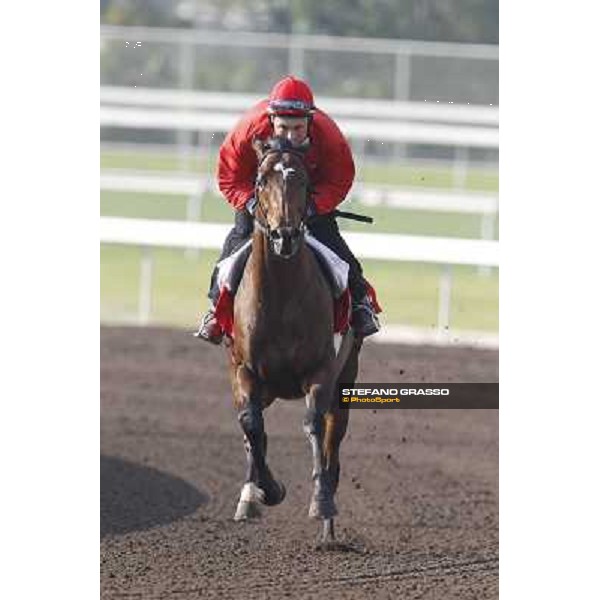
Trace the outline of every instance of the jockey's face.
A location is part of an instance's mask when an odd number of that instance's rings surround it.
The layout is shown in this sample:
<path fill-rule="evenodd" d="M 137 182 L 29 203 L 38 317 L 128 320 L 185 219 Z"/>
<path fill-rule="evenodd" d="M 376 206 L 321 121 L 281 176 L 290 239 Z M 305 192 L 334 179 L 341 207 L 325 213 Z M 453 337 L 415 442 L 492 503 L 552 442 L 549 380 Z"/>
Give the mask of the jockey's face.
<path fill-rule="evenodd" d="M 282 136 L 286 138 L 295 146 L 300 146 L 306 139 L 308 135 L 308 118 L 304 117 L 276 116 L 273 119 L 273 128 L 275 136 Z"/>

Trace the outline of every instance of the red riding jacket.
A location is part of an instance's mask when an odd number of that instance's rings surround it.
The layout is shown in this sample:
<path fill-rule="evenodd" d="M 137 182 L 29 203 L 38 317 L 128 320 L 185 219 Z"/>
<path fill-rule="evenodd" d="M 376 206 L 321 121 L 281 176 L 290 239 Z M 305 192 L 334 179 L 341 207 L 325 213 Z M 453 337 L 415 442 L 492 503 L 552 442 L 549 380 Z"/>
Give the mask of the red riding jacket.
<path fill-rule="evenodd" d="M 323 112 L 317 109 L 313 115 L 309 128 L 310 148 L 303 157 L 314 193 L 312 197 L 318 214 L 323 214 L 333 211 L 344 199 L 352 185 L 355 173 L 354 163 L 348 143 L 334 121 Z M 272 127 L 266 110 L 268 103 L 265 99 L 249 110 L 228 135 L 220 148 L 217 169 L 219 187 L 229 203 L 238 210 L 242 209 L 249 198 L 254 195 L 254 182 L 258 165 L 257 157 L 252 145 L 252 138 L 266 139 L 272 136 Z"/>

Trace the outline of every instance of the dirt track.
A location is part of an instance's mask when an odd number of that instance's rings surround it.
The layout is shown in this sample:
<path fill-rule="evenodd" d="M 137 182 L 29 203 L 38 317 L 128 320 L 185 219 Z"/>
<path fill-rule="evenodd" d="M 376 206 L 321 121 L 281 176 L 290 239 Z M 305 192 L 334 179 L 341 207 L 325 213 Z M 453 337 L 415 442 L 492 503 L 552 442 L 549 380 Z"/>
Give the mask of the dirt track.
<path fill-rule="evenodd" d="M 498 595 L 498 412 L 490 410 L 378 410 L 353 410 L 341 454 L 342 474 L 337 497 L 337 537 L 345 544 L 338 551 L 321 551 L 314 548 L 319 524 L 307 518 L 310 489 L 310 451 L 301 429 L 303 402 L 276 403 L 266 412 L 270 465 L 275 475 L 285 483 L 289 494 L 281 506 L 265 509 L 263 518 L 257 523 L 235 523 L 232 519 L 244 473 L 244 452 L 226 377 L 224 350 L 200 343 L 184 332 L 161 329 L 103 328 L 101 335 L 101 420 L 102 426 L 101 487 L 101 598 L 221 598 L 375 598 L 484 600 Z M 498 353 L 493 351 L 367 345 L 363 351 L 359 382 L 417 382 L 498 381 Z"/>

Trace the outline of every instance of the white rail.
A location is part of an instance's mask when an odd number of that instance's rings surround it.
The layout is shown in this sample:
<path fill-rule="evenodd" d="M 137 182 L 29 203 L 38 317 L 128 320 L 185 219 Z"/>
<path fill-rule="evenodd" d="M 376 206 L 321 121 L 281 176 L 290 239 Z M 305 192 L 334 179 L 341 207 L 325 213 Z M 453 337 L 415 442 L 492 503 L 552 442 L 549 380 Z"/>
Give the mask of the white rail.
<path fill-rule="evenodd" d="M 135 192 L 144 192 L 154 194 L 193 195 L 203 193 L 211 183 L 210 177 L 194 176 L 130 171 L 124 171 L 120 169 L 102 170 L 100 177 L 100 183 L 101 189 L 114 191 Z"/>
<path fill-rule="evenodd" d="M 317 105 L 336 119 L 344 117 L 441 122 L 499 126 L 499 107 L 491 107 L 433 102 L 411 102 L 370 99 L 319 97 Z M 263 98 L 259 95 L 247 94 L 166 89 L 139 87 L 141 88 L 105 86 L 100 89 L 100 100 L 103 105 L 110 105 L 205 110 L 221 112 L 234 112 L 239 115 Z"/>
<path fill-rule="evenodd" d="M 402 209 L 444 212 L 471 213 L 494 216 L 498 211 L 498 196 L 494 194 L 483 194 L 425 191 L 421 189 L 398 188 L 393 186 L 357 184 L 351 191 L 351 196 L 360 198 L 361 203 L 368 206 L 378 206 L 382 205 Z"/>
<path fill-rule="evenodd" d="M 247 32 L 241 31 L 229 32 L 199 29 L 192 29 L 102 25 L 101 30 L 102 39 L 134 40 L 155 43 L 195 44 L 211 46 L 226 47 L 303 48 L 309 50 L 326 50 L 338 52 L 361 52 L 379 54 L 406 54 L 427 56 L 452 57 L 497 61 L 499 57 L 499 45 L 436 42 L 409 40 L 399 40 L 337 36 L 268 33 L 262 32 Z"/>
<path fill-rule="evenodd" d="M 493 194 L 479 194 L 425 191 L 421 189 L 398 188 L 394 186 L 380 185 L 356 184 L 351 191 L 348 198 L 359 198 L 363 204 L 370 206 L 389 206 L 395 208 L 442 212 L 451 212 L 495 215 L 498 211 L 498 196 Z M 208 191 L 220 193 L 213 179 L 209 177 L 166 173 L 149 173 L 145 171 L 126 171 L 119 169 L 103 170 L 100 177 L 101 188 L 106 190 L 130 192 L 145 192 L 153 194 L 162 194 L 185 195 L 192 197 L 201 195 Z"/>
<path fill-rule="evenodd" d="M 498 257 L 498 242 L 489 240 L 446 238 L 392 234 L 347 232 L 343 235 L 357 257 L 372 259 L 433 263 L 448 265 L 499 266 Z M 102 243 L 113 243 L 146 246 L 157 246 L 177 248 L 220 249 L 227 233 L 231 229 L 230 225 L 210 223 L 199 223 L 113 217 L 100 217 L 100 237 Z"/>
<path fill-rule="evenodd" d="M 427 124 L 386 120 L 350 119 L 339 119 L 337 123 L 345 135 L 350 138 L 395 142 L 417 143 L 457 147 L 472 147 L 499 148 L 499 134 L 497 128 L 435 124 Z M 230 131 L 239 119 L 239 115 L 228 113 L 184 110 L 110 107 L 102 106 L 100 110 L 100 122 L 102 126 L 147 129 L 157 129 L 225 133 Z"/>
<path fill-rule="evenodd" d="M 498 242 L 486 240 L 439 238 L 389 234 L 345 233 L 344 237 L 358 258 L 413 262 L 433 263 L 442 265 L 438 311 L 438 328 L 439 332 L 448 331 L 449 325 L 451 286 L 451 265 L 499 266 Z M 152 276 L 151 257 L 148 250 L 153 247 L 220 249 L 230 226 L 219 224 L 102 217 L 100 221 L 100 242 L 105 243 L 141 246 L 146 250 L 143 254 L 141 267 L 138 320 L 143 324 L 150 321 Z"/>

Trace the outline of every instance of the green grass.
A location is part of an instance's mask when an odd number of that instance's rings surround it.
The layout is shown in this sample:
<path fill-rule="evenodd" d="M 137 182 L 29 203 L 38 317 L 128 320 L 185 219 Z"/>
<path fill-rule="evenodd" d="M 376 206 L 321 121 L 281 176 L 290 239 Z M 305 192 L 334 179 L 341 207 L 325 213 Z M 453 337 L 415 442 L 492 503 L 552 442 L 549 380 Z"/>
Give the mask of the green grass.
<path fill-rule="evenodd" d="M 198 255 L 186 256 L 182 250 L 154 249 L 152 322 L 192 329 L 199 311 L 203 311 L 207 305 L 206 293 L 210 275 L 217 256 L 216 252 L 203 251 Z M 364 261 L 365 274 L 375 287 L 384 310 L 382 317 L 384 323 L 431 327 L 437 324 L 438 291 L 440 267 L 381 261 Z M 106 322 L 134 321 L 137 314 L 139 272 L 141 251 L 136 248 L 110 245 L 101 248 L 101 319 Z M 450 324 L 452 329 L 467 330 L 498 331 L 498 275 L 495 269 L 490 276 L 480 276 L 474 268 L 453 268 L 453 285 Z"/>
<path fill-rule="evenodd" d="M 426 327 L 437 327 L 437 321 L 441 267 L 434 265 L 427 265 L 411 263 L 397 263 L 386 261 L 364 261 L 363 266 L 365 274 L 375 287 L 384 310 L 382 320 L 387 323 Z M 464 267 L 453 267 L 450 323 L 451 329 L 466 330 L 498 331 L 498 272 L 494 269 L 489 276 L 480 275 L 476 268 Z"/>
<path fill-rule="evenodd" d="M 192 329 L 199 311 L 203 311 L 207 305 L 206 290 L 217 252 L 206 250 L 191 256 L 180 251 L 155 248 L 152 322 Z M 365 274 L 375 287 L 384 308 L 382 322 L 425 327 L 437 326 L 439 266 L 379 261 L 363 261 Z M 342 230 L 469 238 L 480 238 L 481 216 L 475 215 L 403 210 L 362 205 L 358 200 L 343 205 L 343 209 L 373 216 L 376 223 L 372 226 L 339 219 Z M 102 246 L 101 251 L 101 317 L 104 322 L 135 321 L 137 314 L 140 249 L 121 246 Z M 495 268 L 489 276 L 480 275 L 475 268 L 454 267 L 450 323 L 452 329 L 467 330 L 498 331 L 498 272 Z M 187 197 L 156 194 L 101 192 L 101 214 L 108 216 L 181 220 L 186 218 Z M 385 165 L 365 165 L 361 170 L 362 178 L 369 182 L 421 187 L 447 188 L 452 186 L 452 170 L 440 168 Z M 119 151 L 102 151 L 100 167 L 149 170 L 177 170 L 179 166 L 177 155 Z M 222 197 L 209 194 L 202 199 L 201 217 L 202 221 L 232 223 L 233 211 Z M 497 173 L 481 169 L 469 171 L 466 185 L 469 190 L 498 191 Z M 200 173 L 212 168 L 214 156 L 210 159 L 194 159 L 188 166 L 188 170 Z M 498 222 L 494 236 L 498 237 Z"/>
<path fill-rule="evenodd" d="M 183 196 L 124 192 L 102 192 L 100 210 L 102 216 L 112 216 L 169 220 L 185 220 L 187 198 Z"/>
<path fill-rule="evenodd" d="M 371 184 L 385 184 L 409 187 L 421 187 L 441 189 L 453 189 L 453 171 L 450 167 L 394 164 L 381 165 L 367 164 L 359 168 L 360 180 Z M 472 168 L 467 173 L 465 184 L 465 190 L 475 191 L 494 192 L 498 190 L 498 171 L 481 168 Z"/>
<path fill-rule="evenodd" d="M 162 153 L 138 151 L 120 150 L 103 150 L 101 153 L 101 169 L 118 169 L 172 171 L 178 171 L 184 163 L 182 163 L 176 153 Z M 193 157 L 185 164 L 189 170 L 193 172 L 205 172 L 209 170 L 210 165 L 214 164 L 214 159 Z"/>

